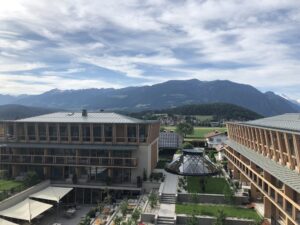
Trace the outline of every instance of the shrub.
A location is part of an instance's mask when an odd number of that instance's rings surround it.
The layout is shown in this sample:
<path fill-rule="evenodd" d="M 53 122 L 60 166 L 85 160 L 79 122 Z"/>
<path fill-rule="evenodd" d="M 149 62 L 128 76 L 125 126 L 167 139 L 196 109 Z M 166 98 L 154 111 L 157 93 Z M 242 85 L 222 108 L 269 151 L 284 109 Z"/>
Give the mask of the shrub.
<path fill-rule="evenodd" d="M 151 192 L 148 199 L 149 199 L 149 202 L 150 206 L 152 209 L 157 205 L 158 201 L 158 197 L 156 193 L 152 192 Z"/>

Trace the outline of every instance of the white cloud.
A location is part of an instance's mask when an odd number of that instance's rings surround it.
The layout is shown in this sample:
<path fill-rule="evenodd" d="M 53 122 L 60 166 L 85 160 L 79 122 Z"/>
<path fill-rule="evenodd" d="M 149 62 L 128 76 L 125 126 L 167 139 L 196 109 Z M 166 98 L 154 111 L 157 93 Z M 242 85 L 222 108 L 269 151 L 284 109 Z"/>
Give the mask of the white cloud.
<path fill-rule="evenodd" d="M 21 75 L 1 74 L 0 77 L 1 88 L 3 93 L 15 95 L 16 94 L 23 94 L 25 89 L 27 94 L 37 94 L 56 88 L 63 90 L 72 89 L 83 89 L 87 87 L 101 88 L 105 88 L 110 87 L 118 88 L 123 87 L 116 83 L 112 85 L 111 83 L 104 82 L 100 80 L 92 79 L 75 79 L 51 75 L 46 75 L 38 77 L 34 75 Z"/>
<path fill-rule="evenodd" d="M 40 79 L 41 75 L 57 76 L 61 78 L 80 82 L 74 86 L 94 87 L 92 82 L 83 82 L 73 73 L 89 74 L 88 66 L 104 68 L 117 74 L 114 82 L 111 76 L 106 79 L 103 70 L 99 70 L 101 77 L 94 79 L 106 87 L 113 86 L 117 81 L 126 83 L 127 78 L 135 85 L 173 79 L 197 78 L 201 80 L 228 79 L 253 85 L 261 89 L 283 90 L 300 84 L 299 76 L 300 42 L 298 38 L 300 27 L 300 0 L 267 0 L 239 1 L 235 0 L 221 1 L 217 0 L 203 1 L 194 0 L 184 1 L 146 0 L 148 1 L 130 0 L 125 1 L 117 0 L 106 1 L 86 0 L 51 0 L 11 0 L 0 2 L 0 73 L 9 72 L 28 71 L 39 68 L 45 70 L 29 77 Z M 41 90 L 61 87 L 51 82 L 47 84 L 36 84 L 36 89 Z M 293 96 L 300 98 L 300 92 L 295 92 Z M 121 74 L 124 80 L 119 80 Z M 15 85 L 21 85 L 21 80 Z"/>

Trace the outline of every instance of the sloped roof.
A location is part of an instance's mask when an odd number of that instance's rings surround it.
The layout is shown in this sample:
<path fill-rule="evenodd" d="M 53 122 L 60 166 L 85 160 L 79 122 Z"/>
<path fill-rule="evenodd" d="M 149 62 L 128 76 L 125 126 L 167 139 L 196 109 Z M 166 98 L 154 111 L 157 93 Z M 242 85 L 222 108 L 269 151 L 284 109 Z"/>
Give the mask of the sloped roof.
<path fill-rule="evenodd" d="M 0 218 L 0 225 L 18 225 L 18 224 L 5 220 Z"/>
<path fill-rule="evenodd" d="M 50 186 L 36 193 L 31 195 L 30 197 L 40 199 L 44 199 L 53 201 L 58 202 L 74 188 L 70 188 L 56 187 Z"/>
<path fill-rule="evenodd" d="M 4 216 L 5 217 L 13 218 L 28 221 L 30 221 L 36 217 L 52 207 L 54 207 L 52 205 L 33 200 L 27 198 L 23 201 L 7 209 L 0 211 L 0 215 Z"/>
<path fill-rule="evenodd" d="M 263 127 L 267 128 L 271 128 L 276 129 L 293 131 L 300 132 L 300 113 L 288 113 L 286 114 L 280 115 L 251 121 L 240 123 L 243 124 L 253 126 Z"/>
<path fill-rule="evenodd" d="M 54 113 L 38 116 L 22 119 L 16 120 L 16 122 L 47 122 L 52 123 L 50 122 L 57 123 L 123 123 L 125 124 L 148 123 L 157 122 L 155 121 L 142 120 L 112 112 L 89 112 L 88 111 L 87 116 L 82 116 L 82 113 L 75 112 L 56 112 L 58 113 Z"/>

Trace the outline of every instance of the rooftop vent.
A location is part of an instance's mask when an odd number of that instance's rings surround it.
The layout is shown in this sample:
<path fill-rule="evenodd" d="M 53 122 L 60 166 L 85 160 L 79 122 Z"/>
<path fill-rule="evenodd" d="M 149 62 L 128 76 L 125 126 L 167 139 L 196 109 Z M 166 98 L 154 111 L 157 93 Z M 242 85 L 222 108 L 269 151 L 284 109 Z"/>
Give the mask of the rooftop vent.
<path fill-rule="evenodd" d="M 83 117 L 87 117 L 88 115 L 87 110 L 85 109 L 82 110 L 82 115 Z"/>

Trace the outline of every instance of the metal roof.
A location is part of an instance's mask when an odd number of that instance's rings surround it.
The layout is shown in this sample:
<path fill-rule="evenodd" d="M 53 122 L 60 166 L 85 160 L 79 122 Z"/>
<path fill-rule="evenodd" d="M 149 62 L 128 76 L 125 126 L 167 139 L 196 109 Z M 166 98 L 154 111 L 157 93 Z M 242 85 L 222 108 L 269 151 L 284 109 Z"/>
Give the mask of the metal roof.
<path fill-rule="evenodd" d="M 245 122 L 241 122 L 241 124 L 245 124 L 246 125 L 263 127 L 276 129 L 292 131 L 300 132 L 300 113 L 288 113 L 286 114 L 280 115 L 251 121 Z"/>
<path fill-rule="evenodd" d="M 247 158 L 251 161 L 252 161 L 261 168 L 269 173 L 285 184 L 287 185 L 299 193 L 300 193 L 300 174 L 286 167 L 281 165 L 270 159 L 265 157 L 258 153 L 234 141 L 231 140 L 227 141 L 228 146 L 229 146 Z"/>
<path fill-rule="evenodd" d="M 114 123 L 123 124 L 152 123 L 157 121 L 142 120 L 123 115 L 117 113 L 109 112 L 89 112 L 88 111 L 87 116 L 83 116 L 81 112 L 80 113 L 76 112 L 59 112 L 55 113 L 47 114 L 39 116 L 16 120 L 16 122 L 47 122 L 52 123 L 50 122 L 57 123 Z"/>

